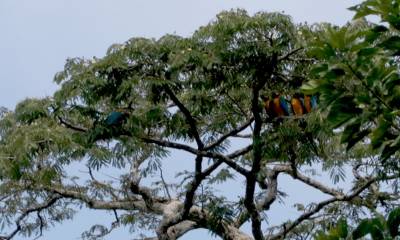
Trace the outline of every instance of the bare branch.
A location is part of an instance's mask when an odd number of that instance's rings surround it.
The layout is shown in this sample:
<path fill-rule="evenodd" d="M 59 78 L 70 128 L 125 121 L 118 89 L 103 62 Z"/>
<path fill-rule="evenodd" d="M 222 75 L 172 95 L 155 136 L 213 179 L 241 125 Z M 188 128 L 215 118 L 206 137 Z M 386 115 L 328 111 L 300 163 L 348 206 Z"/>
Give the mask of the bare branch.
<path fill-rule="evenodd" d="M 76 126 L 72 124 L 60 117 L 58 117 L 59 120 L 61 124 L 70 129 L 81 132 L 86 132 L 89 130 L 82 127 Z"/>
<path fill-rule="evenodd" d="M 254 120 L 254 118 L 251 118 L 247 121 L 241 126 L 229 132 L 222 136 L 216 141 L 210 145 L 205 147 L 204 150 L 209 150 L 214 148 L 218 146 L 224 141 L 231 136 L 234 136 L 245 129 L 249 126 L 251 125 L 251 124 Z"/>
<path fill-rule="evenodd" d="M 129 210 L 139 210 L 147 212 L 153 212 L 158 214 L 162 214 L 163 209 L 164 205 L 167 201 L 166 199 L 158 198 L 154 196 L 152 199 L 153 204 L 151 209 L 148 208 L 145 201 L 139 198 L 131 197 L 127 199 L 109 201 L 105 201 L 94 199 L 85 194 L 86 188 L 71 187 L 61 186 L 57 187 L 53 186 L 51 187 L 44 187 L 45 191 L 56 193 L 60 195 L 64 198 L 68 198 L 74 200 L 78 200 L 86 204 L 89 208 L 93 209 L 114 210 L 112 209 Z"/>
<path fill-rule="evenodd" d="M 177 97 L 169 87 L 170 86 L 165 85 L 164 89 L 165 87 L 166 92 L 174 103 L 175 103 L 181 112 L 183 113 L 190 128 L 190 131 L 193 136 L 194 137 L 196 142 L 199 149 L 203 149 L 204 145 L 201 139 L 197 129 L 197 125 L 196 121 L 193 117 L 190 112 Z"/>
<path fill-rule="evenodd" d="M 255 187 L 257 182 L 257 176 L 261 168 L 262 152 L 262 146 L 261 133 L 263 121 L 261 116 L 262 108 L 259 103 L 260 91 L 264 86 L 266 82 L 266 74 L 270 76 L 276 66 L 277 60 L 277 54 L 273 52 L 268 64 L 266 72 L 259 76 L 256 76 L 253 82 L 251 90 L 251 111 L 254 118 L 253 141 L 253 152 L 252 167 L 250 172 L 246 176 L 246 188 L 245 193 L 244 204 L 251 218 L 253 236 L 257 239 L 263 240 L 264 239 L 261 228 L 261 218 L 256 205 L 254 201 Z"/>
<path fill-rule="evenodd" d="M 167 222 L 161 225 L 159 229 L 159 235 L 166 234 L 170 227 L 188 218 L 188 216 L 193 205 L 193 200 L 197 189 L 200 185 L 203 180 L 216 169 L 219 165 L 223 163 L 223 161 L 219 160 L 210 166 L 203 172 L 201 170 L 201 166 L 197 165 L 200 161 L 199 162 L 200 155 L 198 155 L 196 159 L 196 169 L 195 176 L 188 189 L 183 206 L 182 214 L 180 214 L 171 219 Z M 231 154 L 227 157 L 236 157 L 246 153 L 252 149 L 252 144 Z"/>
<path fill-rule="evenodd" d="M 153 210 L 153 197 L 151 193 L 151 190 L 145 187 L 140 187 L 139 184 L 133 181 L 131 181 L 130 184 L 130 190 L 135 194 L 139 194 L 143 199 L 145 203 L 147 208 Z"/>
<path fill-rule="evenodd" d="M 296 171 L 296 175 L 294 174 L 291 166 L 280 164 L 282 165 L 275 166 L 273 169 L 274 172 L 284 172 L 292 176 L 293 178 L 298 180 L 322 192 L 338 198 L 342 197 L 345 195 L 343 193 L 339 191 L 329 187 L 325 185 L 324 184 L 304 175 L 298 171 Z"/>
<path fill-rule="evenodd" d="M 264 181 L 264 179 L 259 179 L 258 181 L 261 187 L 267 190 L 264 197 L 261 201 L 257 203 L 257 209 L 260 211 L 264 211 L 268 210 L 274 201 L 276 200 L 278 183 L 277 179 L 280 173 L 285 173 L 290 175 L 295 179 L 300 181 L 322 192 L 330 195 L 337 198 L 345 197 L 343 193 L 327 186 L 319 182 L 304 175 L 298 171 L 296 171 L 296 176 L 293 172 L 292 166 L 287 164 L 279 164 L 270 169 L 263 169 L 266 177 Z M 236 220 L 235 226 L 239 227 L 248 220 L 249 216 L 248 212 L 243 212 Z M 264 182 L 266 179 L 267 183 Z"/>
<path fill-rule="evenodd" d="M 214 221 L 212 221 L 212 216 L 205 210 L 199 207 L 192 207 L 189 212 L 188 219 L 180 222 L 176 222 L 177 218 L 175 213 L 182 208 L 182 204 L 178 202 L 171 202 L 169 206 L 165 210 L 163 219 L 161 223 L 160 227 L 157 232 L 159 238 L 151 238 L 160 240 L 169 239 L 176 239 L 181 236 L 188 231 L 197 228 L 203 228 L 210 229 L 210 223 L 214 224 L 212 228 L 214 233 L 224 239 L 233 240 L 240 239 L 247 240 L 251 240 L 253 239 L 235 227 L 230 223 L 223 220 L 217 223 Z M 167 229 L 166 226 L 170 226 Z"/>
<path fill-rule="evenodd" d="M 200 185 L 202 181 L 205 177 L 202 173 L 202 165 L 201 167 L 203 157 L 199 155 L 196 158 L 196 164 L 195 175 L 193 180 L 190 184 L 186 193 L 182 215 L 182 218 L 185 219 L 189 213 L 191 206 L 192 208 L 195 193 L 197 189 Z"/>
<path fill-rule="evenodd" d="M 160 177 L 164 187 L 166 193 L 170 201 L 172 199 L 171 196 L 171 194 L 170 194 L 168 186 L 163 176 L 163 172 L 161 167 L 159 167 L 160 173 Z"/>
<path fill-rule="evenodd" d="M 59 196 L 57 196 L 50 199 L 46 202 L 40 205 L 24 210 L 22 214 L 17 218 L 15 222 L 16 226 L 16 229 L 7 236 L 0 236 L 0 239 L 5 240 L 9 240 L 13 238 L 16 234 L 22 230 L 21 221 L 25 218 L 31 213 L 36 212 L 40 213 L 41 211 L 50 207 L 56 203 L 61 197 Z M 41 230 L 42 228 L 42 223 L 41 225 Z"/>
<path fill-rule="evenodd" d="M 364 184 L 349 194 L 335 197 L 326 200 L 319 203 L 311 210 L 306 212 L 301 215 L 295 220 L 289 224 L 286 223 L 281 226 L 283 230 L 276 234 L 271 236 L 266 236 L 268 239 L 273 240 L 281 239 L 292 230 L 299 225 L 304 221 L 308 219 L 313 215 L 317 213 L 326 206 L 332 203 L 341 201 L 344 202 L 349 202 L 353 199 L 358 196 L 366 189 L 372 184 L 378 181 L 385 180 L 393 179 L 398 177 L 397 175 L 395 176 L 391 176 L 383 178 L 372 178 L 364 183 Z"/>
<path fill-rule="evenodd" d="M 281 61 L 286 60 L 291 56 L 295 54 L 304 48 L 301 47 L 299 48 L 298 48 L 290 52 L 285 55 L 278 58 L 278 61 Z"/>
<path fill-rule="evenodd" d="M 238 154 L 225 156 L 219 153 L 203 151 L 198 150 L 187 145 L 182 144 L 174 142 L 169 142 L 169 141 L 146 138 L 143 137 L 142 140 L 148 143 L 152 143 L 160 146 L 172 148 L 186 151 L 193 154 L 211 158 L 221 160 L 229 166 L 231 167 L 235 170 L 243 175 L 245 175 L 249 174 L 247 170 L 231 160 L 233 159 L 231 158 L 239 156 L 244 153 L 239 152 L 237 153 Z M 247 151 L 253 147 L 251 146 L 250 146 L 246 148 L 246 152 Z"/>
<path fill-rule="evenodd" d="M 252 135 L 250 134 L 236 134 L 231 137 L 243 138 L 248 139 L 252 137 Z"/>

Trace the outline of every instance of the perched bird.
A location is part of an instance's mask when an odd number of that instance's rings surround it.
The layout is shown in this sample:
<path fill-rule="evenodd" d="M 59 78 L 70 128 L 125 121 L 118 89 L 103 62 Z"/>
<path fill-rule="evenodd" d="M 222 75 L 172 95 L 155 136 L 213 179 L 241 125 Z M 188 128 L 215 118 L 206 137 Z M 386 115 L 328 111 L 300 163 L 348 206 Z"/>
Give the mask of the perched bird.
<path fill-rule="evenodd" d="M 317 108 L 317 98 L 315 95 L 311 97 L 311 108 L 313 109 Z"/>
<path fill-rule="evenodd" d="M 317 97 L 315 96 L 311 96 L 307 95 L 305 96 L 304 97 L 304 106 L 306 110 L 307 113 L 309 113 L 314 109 L 317 107 Z"/>
<path fill-rule="evenodd" d="M 263 96 L 262 95 L 264 108 L 269 118 L 272 119 L 279 117 L 285 116 L 289 116 L 291 114 L 291 110 L 288 103 L 284 97 L 277 94 L 273 94 L 272 99 L 265 97 L 267 96 Z"/>
<path fill-rule="evenodd" d="M 307 113 L 310 113 L 312 109 L 311 102 L 311 96 L 307 95 L 305 95 L 304 98 L 304 106 Z"/>
<path fill-rule="evenodd" d="M 123 122 L 126 118 L 127 113 L 116 111 L 114 111 L 110 113 L 105 120 L 106 125 L 111 126 L 119 125 L 119 124 L 123 123 Z"/>
<path fill-rule="evenodd" d="M 281 117 L 285 115 L 285 112 L 281 105 L 280 97 L 279 96 L 274 94 L 272 99 L 269 103 L 269 109 L 268 113 L 271 118 Z"/>
<path fill-rule="evenodd" d="M 280 96 L 279 99 L 279 104 L 281 109 L 283 110 L 284 114 L 283 116 L 288 116 L 292 115 L 292 112 L 288 102 L 283 96 Z"/>
<path fill-rule="evenodd" d="M 306 109 L 305 109 L 300 97 L 298 94 L 296 94 L 292 97 L 291 101 L 291 105 L 294 115 L 299 116 L 300 116 L 306 113 Z"/>
<path fill-rule="evenodd" d="M 310 112 L 317 107 L 317 97 L 313 96 L 305 95 L 304 98 L 297 93 L 294 94 L 290 101 L 286 100 L 284 96 L 274 93 L 271 98 L 262 95 L 263 102 L 263 106 L 267 115 L 269 119 L 280 118 L 284 116 L 290 116 L 294 115 L 297 116 L 301 116 Z"/>
<path fill-rule="evenodd" d="M 129 114 L 126 110 L 122 109 L 118 109 L 109 113 L 106 118 L 102 118 L 95 121 L 93 127 L 87 136 L 88 136 L 88 143 L 91 144 L 99 140 L 104 140 L 111 139 L 118 136 L 122 134 L 123 130 L 123 124 L 128 118 Z"/>

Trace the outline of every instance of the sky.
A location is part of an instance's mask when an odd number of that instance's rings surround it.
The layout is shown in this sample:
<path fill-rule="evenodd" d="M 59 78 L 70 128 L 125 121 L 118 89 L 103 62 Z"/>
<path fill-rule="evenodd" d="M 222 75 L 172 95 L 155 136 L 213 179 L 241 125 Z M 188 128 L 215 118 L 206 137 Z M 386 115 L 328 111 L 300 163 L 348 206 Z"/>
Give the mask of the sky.
<path fill-rule="evenodd" d="M 250 13 L 261 11 L 279 11 L 292 16 L 295 22 L 329 22 L 340 25 L 351 19 L 352 13 L 345 9 L 361 1 L 351 0 L 210 0 L 195 1 L 189 0 L 90 0 L 0 0 L 0 105 L 13 109 L 18 102 L 26 98 L 50 96 L 58 88 L 53 82 L 54 73 L 62 70 L 67 58 L 78 57 L 103 57 L 110 44 L 121 43 L 133 37 L 145 37 L 158 38 L 167 33 L 172 33 L 184 36 L 189 36 L 199 27 L 206 24 L 215 17 L 218 12 L 235 8 L 244 8 Z M 60 240 L 79 239 L 79 233 L 95 219 L 99 216 L 88 210 L 84 210 L 73 222 L 69 222 L 46 233 L 41 239 L 52 239 L 56 237 Z M 209 233 L 199 231 L 185 236 L 183 239 L 206 239 L 211 238 Z M 282 185 L 295 196 L 303 193 L 298 189 L 284 180 Z M 107 239 L 131 239 L 122 232 Z M 311 195 L 310 200 L 317 196 Z M 282 217 L 289 216 L 285 213 Z"/>

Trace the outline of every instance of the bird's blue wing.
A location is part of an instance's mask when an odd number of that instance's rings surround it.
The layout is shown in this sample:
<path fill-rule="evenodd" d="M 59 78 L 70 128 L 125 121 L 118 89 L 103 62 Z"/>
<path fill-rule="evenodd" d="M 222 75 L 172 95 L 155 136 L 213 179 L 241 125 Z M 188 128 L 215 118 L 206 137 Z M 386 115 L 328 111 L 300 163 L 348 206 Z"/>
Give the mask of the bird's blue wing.
<path fill-rule="evenodd" d="M 315 95 L 311 97 L 311 105 L 312 109 L 315 109 L 317 106 L 317 98 Z"/>
<path fill-rule="evenodd" d="M 289 105 L 285 98 L 282 96 L 280 96 L 280 106 L 284 111 L 286 116 L 292 115 L 291 114 L 291 110 Z"/>

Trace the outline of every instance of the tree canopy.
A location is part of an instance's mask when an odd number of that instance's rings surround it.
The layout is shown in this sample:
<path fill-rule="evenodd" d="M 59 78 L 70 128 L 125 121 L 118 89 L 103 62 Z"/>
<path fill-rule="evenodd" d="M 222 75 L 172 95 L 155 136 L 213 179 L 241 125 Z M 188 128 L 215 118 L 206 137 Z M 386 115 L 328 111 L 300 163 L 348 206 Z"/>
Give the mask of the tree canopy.
<path fill-rule="evenodd" d="M 79 207 L 111 211 L 116 216 L 110 227 L 95 225 L 81 235 L 88 239 L 100 239 L 117 227 L 129 226 L 135 237 L 137 228 L 146 228 L 149 239 L 177 239 L 193 229 L 203 228 L 224 239 L 302 239 L 330 236 L 322 232 L 334 231 L 338 217 L 346 217 L 346 228 L 353 229 L 367 216 L 394 209 L 398 203 L 397 183 L 398 171 L 389 167 L 397 164 L 396 153 L 399 144 L 397 115 L 398 83 L 398 1 L 367 1 L 355 7 L 356 19 L 345 26 L 294 24 L 288 15 L 261 12 L 251 16 L 241 9 L 222 12 L 209 24 L 200 28 L 190 37 L 167 35 L 159 39 L 133 38 L 122 44 L 112 45 L 103 58 L 78 58 L 68 59 L 63 70 L 54 76 L 59 88 L 52 96 L 42 99 L 29 98 L 19 103 L 13 111 L 2 109 L 0 113 L 0 217 L 2 239 L 11 239 L 20 233 L 25 236 L 40 235 L 54 224 L 72 218 Z M 267 217 L 271 207 L 286 195 L 278 189 L 279 175 L 286 175 L 326 195 L 325 200 L 304 206 L 298 203 L 299 216 L 276 226 L 270 225 Z M 311 95 L 318 100 L 318 106 L 299 115 L 296 109 L 282 116 L 270 115 L 266 103 L 282 97 L 280 101 L 303 99 Z M 187 153 L 179 156 L 179 161 L 192 163 L 192 168 L 176 174 L 176 182 L 162 177 L 169 158 L 173 152 Z M 218 183 L 233 180 L 242 183 L 241 197 L 230 199 L 213 191 Z M 316 180 L 316 172 L 329 172 L 334 183 L 339 183 L 347 174 L 352 186 L 347 192 L 341 187 Z M 385 23 L 375 24 L 361 18 L 369 14 L 380 14 Z M 114 170 L 121 175 L 111 180 L 98 178 L 97 173 Z M 83 171 L 76 175 L 71 169 L 75 163 Z M 346 172 L 345 166 L 350 166 L 353 170 Z M 244 229 L 247 222 L 251 231 Z M 306 167 L 314 169 L 307 172 Z"/>

